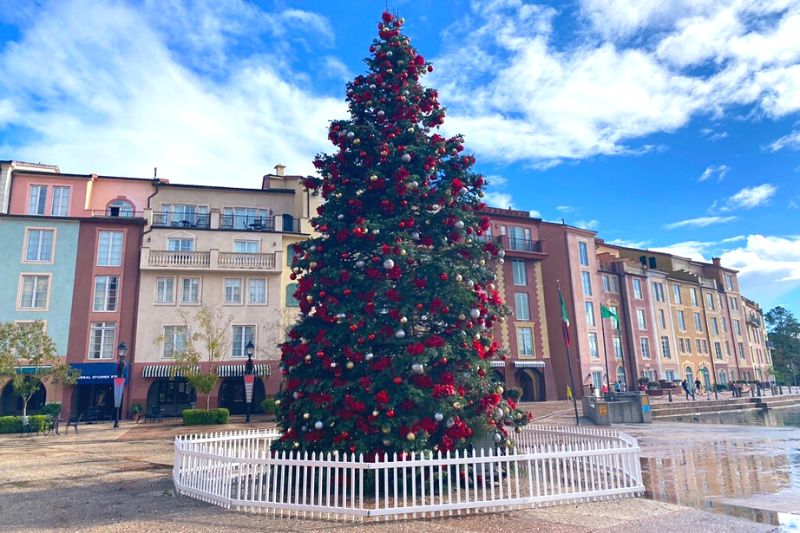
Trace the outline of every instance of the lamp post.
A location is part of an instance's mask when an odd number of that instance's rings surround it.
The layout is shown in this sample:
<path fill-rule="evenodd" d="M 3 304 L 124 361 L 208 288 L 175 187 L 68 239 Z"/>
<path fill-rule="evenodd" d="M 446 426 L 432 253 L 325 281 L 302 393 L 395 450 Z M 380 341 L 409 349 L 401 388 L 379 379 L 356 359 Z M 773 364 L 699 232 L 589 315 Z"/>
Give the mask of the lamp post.
<path fill-rule="evenodd" d="M 797 379 L 795 372 L 794 363 L 792 362 L 788 364 L 787 363 L 787 368 L 791 370 L 792 376 L 792 384 L 796 387 L 798 386 Z M 791 385 L 790 387 L 790 395 L 791 393 Z"/>
<path fill-rule="evenodd" d="M 122 340 L 117 347 L 118 355 L 118 359 L 116 373 L 117 376 L 114 380 L 114 399 L 115 413 L 114 428 L 118 428 L 121 414 L 121 403 L 125 380 L 124 374 L 125 370 L 125 360 L 128 350 L 127 344 Z"/>
<path fill-rule="evenodd" d="M 252 359 L 255 347 L 252 341 L 248 341 L 245 350 L 248 359 L 245 365 L 244 376 L 245 392 L 247 408 L 245 423 L 250 423 L 252 398 L 254 379 L 254 365 Z"/>

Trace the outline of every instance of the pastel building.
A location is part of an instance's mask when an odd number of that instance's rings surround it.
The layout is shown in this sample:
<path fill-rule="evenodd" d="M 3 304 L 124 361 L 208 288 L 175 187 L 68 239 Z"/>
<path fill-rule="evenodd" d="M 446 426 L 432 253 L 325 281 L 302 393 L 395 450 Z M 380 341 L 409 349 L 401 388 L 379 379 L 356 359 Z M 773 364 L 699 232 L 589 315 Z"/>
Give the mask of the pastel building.
<path fill-rule="evenodd" d="M 768 343 L 767 331 L 761 307 L 755 302 L 742 296 L 743 310 L 745 317 L 744 321 L 746 325 L 747 341 L 749 348 L 749 357 L 743 358 L 741 366 L 743 375 L 740 379 L 758 381 L 762 383 L 773 381 L 772 368 L 772 358 Z"/>
<path fill-rule="evenodd" d="M 152 411 L 176 414 L 198 401 L 196 393 L 185 379 L 173 371 L 175 353 L 183 350 L 189 337 L 204 333 L 196 320 L 198 311 L 205 309 L 214 315 L 214 328 L 223 331 L 222 356 L 219 361 L 204 361 L 220 378 L 209 400 L 212 406 L 227 407 L 234 415 L 246 410 L 243 380 L 247 344 L 253 342 L 256 379 L 253 402 L 256 413 L 265 394 L 276 394 L 282 377 L 275 371 L 279 355 L 277 344 L 284 341 L 285 324 L 293 318 L 295 285 L 289 283 L 290 245 L 308 237 L 310 232 L 309 215 L 316 207 L 316 199 L 303 189 L 299 176 L 287 176 L 279 164 L 275 173 L 265 176 L 259 189 L 157 183 L 146 210 L 147 224 L 142 243 L 136 341 L 137 355 L 131 370 L 133 385 L 130 400 Z M 199 349 L 202 355 L 207 357 L 207 350 Z"/>
<path fill-rule="evenodd" d="M 496 240 L 505 251 L 504 263 L 497 266 L 498 284 L 504 300 L 513 312 L 509 319 L 499 324 L 496 335 L 508 355 L 507 361 L 493 361 L 497 379 L 511 386 L 518 386 L 523 390 L 522 401 L 537 401 L 557 399 L 557 389 L 547 333 L 547 315 L 545 311 L 543 275 L 542 264 L 548 257 L 539 234 L 540 219 L 530 218 L 528 212 L 506 209 L 486 208 L 485 213 L 490 217 L 491 225 L 486 238 Z"/>
<path fill-rule="evenodd" d="M 53 340 L 59 356 L 67 357 L 75 280 L 79 233 L 78 221 L 61 218 L 19 215 L 0 215 L 0 240 L 3 244 L 4 253 L 0 254 L 0 270 L 3 274 L 0 278 L 0 322 L 24 322 L 43 321 L 46 331 Z M 14 393 L 10 381 L 0 382 L 0 415 L 21 414 L 21 402 Z M 61 402 L 63 391 L 61 386 L 47 383 L 44 389 L 34 396 L 28 406 L 29 410 L 35 410 L 46 402 Z M 26 372 L 25 361 L 20 361 L 19 372 Z"/>

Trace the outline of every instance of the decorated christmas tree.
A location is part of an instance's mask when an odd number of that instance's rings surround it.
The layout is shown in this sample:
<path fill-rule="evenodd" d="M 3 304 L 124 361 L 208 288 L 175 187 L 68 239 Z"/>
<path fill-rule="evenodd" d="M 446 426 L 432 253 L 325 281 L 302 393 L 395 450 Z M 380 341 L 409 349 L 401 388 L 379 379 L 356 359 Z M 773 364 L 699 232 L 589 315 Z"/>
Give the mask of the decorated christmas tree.
<path fill-rule="evenodd" d="M 489 219 L 481 214 L 484 178 L 471 171 L 476 158 L 465 153 L 462 136 L 447 138 L 435 132 L 446 117 L 435 90 L 421 86 L 420 77 L 433 70 L 401 31 L 403 19 L 384 12 L 367 62 L 370 72 L 355 78 L 346 88 L 350 119 L 331 122 L 329 137 L 337 151 L 314 159 L 320 178 L 308 178 L 305 186 L 323 195 L 325 202 L 312 222 L 320 235 L 297 246 L 291 278 L 297 279 L 301 316 L 281 348 L 285 383 L 280 396 L 278 420 L 285 436 L 273 446 L 279 450 L 363 452 L 368 458 L 386 452 L 463 449 L 487 443 L 507 444 L 509 427 L 521 427 L 528 417 L 503 396 L 503 387 L 490 381 L 490 360 L 502 356 L 498 343 L 492 339 L 492 328 L 507 312 L 496 287 L 494 268 L 504 255 L 486 235 Z"/>

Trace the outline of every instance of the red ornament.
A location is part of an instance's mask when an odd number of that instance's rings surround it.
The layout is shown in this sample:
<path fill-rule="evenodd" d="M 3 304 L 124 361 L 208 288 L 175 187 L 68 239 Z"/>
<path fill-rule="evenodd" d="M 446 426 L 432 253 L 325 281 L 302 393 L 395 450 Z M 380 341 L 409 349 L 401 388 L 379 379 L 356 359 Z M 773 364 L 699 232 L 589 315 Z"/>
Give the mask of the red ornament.
<path fill-rule="evenodd" d="M 402 378 L 398 376 L 393 378 L 393 383 L 398 385 L 402 383 Z"/>
<path fill-rule="evenodd" d="M 386 416 L 390 418 L 394 417 L 395 413 L 395 411 L 390 409 L 386 411 Z"/>

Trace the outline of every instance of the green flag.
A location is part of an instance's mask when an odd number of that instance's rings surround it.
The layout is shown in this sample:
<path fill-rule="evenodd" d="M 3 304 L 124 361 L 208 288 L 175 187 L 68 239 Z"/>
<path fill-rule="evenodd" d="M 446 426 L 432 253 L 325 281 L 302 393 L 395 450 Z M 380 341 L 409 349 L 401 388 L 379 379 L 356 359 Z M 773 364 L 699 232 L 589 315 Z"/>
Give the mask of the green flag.
<path fill-rule="evenodd" d="M 603 305 L 601 305 L 601 316 L 603 319 L 608 318 L 614 318 L 612 319 L 618 320 L 618 318 L 617 314 L 607 307 Z"/>

